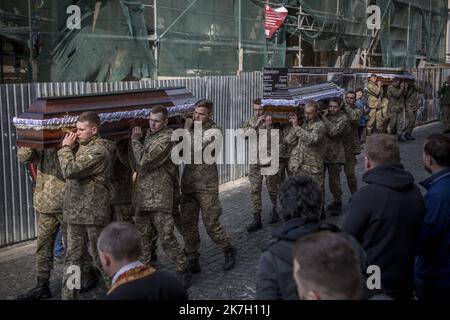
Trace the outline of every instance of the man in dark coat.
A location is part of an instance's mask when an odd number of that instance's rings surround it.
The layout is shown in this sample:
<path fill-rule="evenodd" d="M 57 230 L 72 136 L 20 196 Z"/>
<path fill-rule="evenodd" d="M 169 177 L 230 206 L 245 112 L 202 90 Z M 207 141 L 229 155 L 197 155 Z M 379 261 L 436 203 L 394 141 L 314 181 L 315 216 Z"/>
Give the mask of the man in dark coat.
<path fill-rule="evenodd" d="M 160 271 L 150 266 L 142 264 L 138 259 L 142 254 L 142 241 L 140 236 L 134 226 L 126 222 L 115 222 L 108 225 L 101 233 L 98 239 L 97 246 L 100 259 L 103 269 L 108 275 L 112 277 L 112 285 L 107 294 L 106 299 L 109 300 L 187 300 L 188 296 L 186 291 L 183 286 L 174 275 L 164 271 Z"/>
<path fill-rule="evenodd" d="M 397 141 L 391 136 L 385 134 L 373 135 L 368 138 L 365 160 L 366 171 L 363 177 L 363 181 L 368 184 L 352 196 L 342 230 L 350 234 L 361 244 L 367 255 L 367 264 L 380 267 L 381 274 L 381 285 L 386 294 L 395 299 L 409 299 L 413 298 L 414 280 L 414 259 L 418 245 L 421 223 L 426 211 L 422 195 L 412 176 L 400 163 L 400 154 Z"/>

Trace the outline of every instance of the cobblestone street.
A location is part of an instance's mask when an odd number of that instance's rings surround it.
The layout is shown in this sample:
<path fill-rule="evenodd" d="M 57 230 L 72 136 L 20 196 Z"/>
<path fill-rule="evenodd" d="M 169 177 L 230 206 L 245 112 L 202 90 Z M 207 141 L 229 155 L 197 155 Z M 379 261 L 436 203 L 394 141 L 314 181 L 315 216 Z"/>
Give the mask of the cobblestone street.
<path fill-rule="evenodd" d="M 222 252 L 206 234 L 202 224 L 200 228 L 202 240 L 201 259 L 202 272 L 193 277 L 193 286 L 189 289 L 190 299 L 255 299 L 255 277 L 258 258 L 262 247 L 269 239 L 273 226 L 267 223 L 271 205 L 265 189 L 263 199 L 263 220 L 264 228 L 254 233 L 248 233 L 245 228 L 252 218 L 252 206 L 250 200 L 250 190 L 248 180 L 244 178 L 221 186 L 220 195 L 224 212 L 221 221 L 232 238 L 234 244 L 238 250 L 236 267 L 230 271 L 226 272 L 221 269 L 225 257 Z M 34 259 L 35 240 L 1 249 L 0 250 L 0 299 L 12 299 L 35 285 Z M 430 134 L 444 131 L 444 127 L 440 122 L 430 124 L 416 129 L 413 134 L 418 140 L 401 144 L 401 150 L 402 162 L 408 171 L 412 172 L 417 183 L 426 178 L 429 174 L 423 169 L 421 147 L 426 137 Z M 62 274 L 62 262 L 55 262 L 55 268 L 51 280 L 51 290 L 54 295 L 53 299 L 59 299 Z M 167 259 L 160 247 L 158 253 L 159 260 L 156 266 L 160 268 L 173 270 L 173 266 Z M 82 299 L 93 299 L 102 297 L 105 288 L 98 287 L 94 290 L 81 296 Z M 360 186 L 363 172 L 363 162 L 362 155 L 358 156 L 357 177 Z M 349 193 L 345 179 L 341 173 L 344 203 L 349 199 Z M 329 220 L 339 224 L 343 216 Z M 330 201 L 330 195 L 327 189 L 326 202 Z"/>

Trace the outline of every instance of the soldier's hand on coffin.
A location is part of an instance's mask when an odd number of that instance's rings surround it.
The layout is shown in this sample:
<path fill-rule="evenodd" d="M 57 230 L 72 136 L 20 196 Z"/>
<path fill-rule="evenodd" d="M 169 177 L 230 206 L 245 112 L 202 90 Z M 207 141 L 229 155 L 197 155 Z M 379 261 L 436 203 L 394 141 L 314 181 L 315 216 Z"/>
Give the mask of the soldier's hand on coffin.
<path fill-rule="evenodd" d="M 382 85 L 382 81 L 378 81 L 377 83 L 378 87 L 381 87 Z"/>
<path fill-rule="evenodd" d="M 329 113 L 329 109 L 324 109 L 322 112 L 322 118 L 326 118 L 327 117 Z"/>
<path fill-rule="evenodd" d="M 270 128 L 272 125 L 272 117 L 269 115 L 267 115 L 265 119 L 265 128 Z"/>
<path fill-rule="evenodd" d="M 191 129 L 193 126 L 194 121 L 193 118 L 186 118 L 185 120 L 185 124 L 184 128 L 187 129 Z"/>
<path fill-rule="evenodd" d="M 260 124 L 265 122 L 266 120 L 267 115 L 266 117 L 266 115 L 262 115 L 260 116 L 259 116 L 257 120 L 256 126 L 257 128 Z"/>
<path fill-rule="evenodd" d="M 63 148 L 65 146 L 74 147 L 77 141 L 77 137 L 76 133 L 70 132 L 65 135 L 63 141 L 62 140 L 62 144 Z"/>
<path fill-rule="evenodd" d="M 141 127 L 135 127 L 132 129 L 132 133 L 131 138 L 133 140 L 138 140 L 142 139 L 143 136 L 143 132 Z"/>
<path fill-rule="evenodd" d="M 299 125 L 299 120 L 297 114 L 294 113 L 290 115 L 290 117 L 289 121 L 292 125 L 294 127 L 298 127 Z"/>

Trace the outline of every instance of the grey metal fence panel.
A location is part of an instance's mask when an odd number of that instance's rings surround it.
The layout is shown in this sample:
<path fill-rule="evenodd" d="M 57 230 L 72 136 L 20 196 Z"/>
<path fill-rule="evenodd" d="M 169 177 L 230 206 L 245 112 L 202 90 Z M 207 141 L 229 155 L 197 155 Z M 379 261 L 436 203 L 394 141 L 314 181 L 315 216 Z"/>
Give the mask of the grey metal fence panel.
<path fill-rule="evenodd" d="M 244 73 L 238 76 L 227 76 L 165 80 L 157 81 L 153 80 L 109 83 L 85 83 L 81 82 L 65 83 L 44 83 L 0 85 L 0 131 L 1 135 L 0 144 L 0 182 L 1 186 L 0 195 L 0 247 L 36 237 L 37 216 L 33 208 L 32 195 L 32 186 L 27 167 L 17 162 L 16 149 L 15 129 L 12 123 L 12 119 L 26 110 L 38 97 L 71 95 L 119 91 L 135 89 L 180 86 L 185 86 L 190 89 L 196 98 L 209 98 L 215 103 L 215 120 L 224 130 L 238 128 L 244 120 L 250 117 L 252 113 L 252 100 L 262 95 L 262 72 L 256 72 L 252 73 Z M 219 165 L 220 183 L 225 183 L 242 177 L 247 174 L 248 168 L 244 165 Z M 232 141 L 226 141 L 228 148 L 236 146 Z M 238 156 L 246 155 L 242 149 Z"/>

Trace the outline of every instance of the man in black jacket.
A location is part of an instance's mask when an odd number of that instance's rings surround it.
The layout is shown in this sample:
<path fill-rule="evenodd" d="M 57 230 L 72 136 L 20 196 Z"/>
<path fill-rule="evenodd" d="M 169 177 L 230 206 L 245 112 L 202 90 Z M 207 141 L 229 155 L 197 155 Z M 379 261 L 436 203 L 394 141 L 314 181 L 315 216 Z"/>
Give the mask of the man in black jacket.
<path fill-rule="evenodd" d="M 358 240 L 366 252 L 368 264 L 379 266 L 381 273 L 381 285 L 386 294 L 395 299 L 409 299 L 413 298 L 414 282 L 414 259 L 418 245 L 421 223 L 426 211 L 423 198 L 418 187 L 414 182 L 414 178 L 400 163 L 400 154 L 398 144 L 394 138 L 385 134 L 371 135 L 367 141 L 365 164 L 366 171 L 363 177 L 363 181 L 368 184 L 353 195 L 342 227 L 343 231 L 348 233 Z"/>
<path fill-rule="evenodd" d="M 108 225 L 101 233 L 98 239 L 97 246 L 102 266 L 105 272 L 112 277 L 112 287 L 110 288 L 106 297 L 107 300 L 187 300 L 187 293 L 182 284 L 171 274 L 167 272 L 157 270 L 153 267 L 142 264 L 138 259 L 142 254 L 142 241 L 140 236 L 134 226 L 126 222 L 115 222 Z"/>

